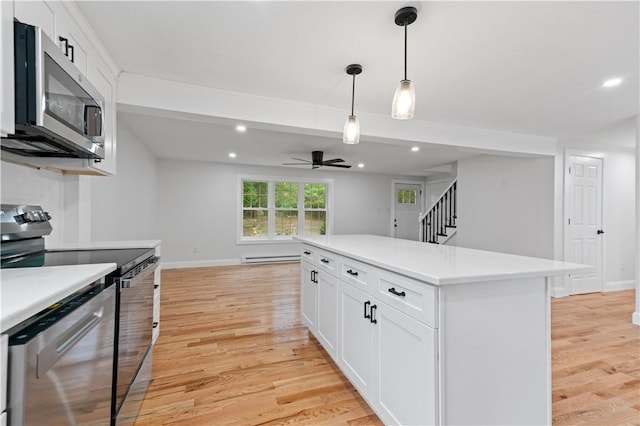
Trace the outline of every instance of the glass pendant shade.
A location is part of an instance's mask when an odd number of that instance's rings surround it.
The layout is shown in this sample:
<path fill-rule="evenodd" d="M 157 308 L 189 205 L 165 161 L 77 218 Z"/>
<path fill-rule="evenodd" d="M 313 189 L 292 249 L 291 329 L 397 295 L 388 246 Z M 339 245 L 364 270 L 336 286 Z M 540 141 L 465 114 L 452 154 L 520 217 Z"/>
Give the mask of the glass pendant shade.
<path fill-rule="evenodd" d="M 343 143 L 348 144 L 358 144 L 360 135 L 360 128 L 358 118 L 354 115 L 349 115 L 345 123 L 343 134 Z"/>
<path fill-rule="evenodd" d="M 397 119 L 410 119 L 414 117 L 415 105 L 415 90 L 411 80 L 401 80 L 399 87 L 396 89 L 393 100 L 392 107 L 392 118 Z"/>

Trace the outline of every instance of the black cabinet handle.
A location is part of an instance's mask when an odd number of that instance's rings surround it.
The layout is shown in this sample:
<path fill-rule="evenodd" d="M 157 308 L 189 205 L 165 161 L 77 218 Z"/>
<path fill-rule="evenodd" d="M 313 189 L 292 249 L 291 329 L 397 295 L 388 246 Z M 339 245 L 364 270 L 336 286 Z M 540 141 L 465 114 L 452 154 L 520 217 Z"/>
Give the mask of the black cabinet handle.
<path fill-rule="evenodd" d="M 153 322 L 153 328 L 157 328 L 157 327 L 159 323 L 157 322 Z"/>
<path fill-rule="evenodd" d="M 329 260 L 324 258 L 320 260 L 322 261 L 320 262 L 327 264 L 329 263 Z"/>
<path fill-rule="evenodd" d="M 358 272 L 354 272 L 353 270 L 349 269 L 350 270 L 345 271 L 349 274 L 353 276 L 357 276 L 356 277 L 358 276 Z"/>
<path fill-rule="evenodd" d="M 398 292 L 395 288 L 391 287 L 393 288 L 388 289 L 388 293 L 389 292 L 397 296 L 404 297 L 406 296 L 406 293 L 404 291 Z"/>
<path fill-rule="evenodd" d="M 304 251 L 303 253 L 306 255 L 310 255 L 312 253 L 309 251 Z"/>
<path fill-rule="evenodd" d="M 69 48 L 71 55 L 70 59 L 73 64 L 74 62 L 74 46 L 70 45 L 69 44 Z"/>
<path fill-rule="evenodd" d="M 68 39 L 64 37 L 60 36 L 59 37 L 59 41 L 64 44 L 64 53 L 68 58 L 68 54 L 69 48 Z"/>
<path fill-rule="evenodd" d="M 377 310 L 377 305 L 372 305 L 371 308 L 370 312 L 371 312 L 370 318 L 370 322 L 376 325 L 377 321 L 374 314 L 374 310 Z"/>
<path fill-rule="evenodd" d="M 317 283 L 317 278 L 316 280 L 317 272 L 318 271 L 312 270 L 311 273 L 311 280 L 313 283 Z"/>
<path fill-rule="evenodd" d="M 598 235 L 606 233 L 604 231 L 600 229 L 601 230 L 597 230 L 597 233 Z"/>
<path fill-rule="evenodd" d="M 156 289 L 160 287 L 160 285 L 158 284 L 154 284 L 154 289 Z"/>
<path fill-rule="evenodd" d="M 364 318 L 366 319 L 370 319 L 371 317 L 371 315 L 367 313 L 367 306 L 370 305 L 370 301 L 366 301 L 364 304 Z"/>

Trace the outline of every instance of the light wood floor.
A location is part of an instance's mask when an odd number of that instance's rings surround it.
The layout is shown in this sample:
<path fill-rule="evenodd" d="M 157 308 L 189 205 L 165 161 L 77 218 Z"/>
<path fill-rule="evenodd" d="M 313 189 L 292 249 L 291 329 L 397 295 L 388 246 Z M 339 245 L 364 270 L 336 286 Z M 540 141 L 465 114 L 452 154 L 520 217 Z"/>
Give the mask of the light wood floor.
<path fill-rule="evenodd" d="M 154 349 L 153 379 L 135 425 L 252 425 L 275 424 L 328 425 L 381 425 L 378 419 L 302 324 L 299 315 L 299 264 L 203 268 L 162 271 L 161 333 Z M 629 324 L 634 305 L 634 291 L 569 297 L 552 301 L 553 424 L 640 425 L 640 328 Z"/>

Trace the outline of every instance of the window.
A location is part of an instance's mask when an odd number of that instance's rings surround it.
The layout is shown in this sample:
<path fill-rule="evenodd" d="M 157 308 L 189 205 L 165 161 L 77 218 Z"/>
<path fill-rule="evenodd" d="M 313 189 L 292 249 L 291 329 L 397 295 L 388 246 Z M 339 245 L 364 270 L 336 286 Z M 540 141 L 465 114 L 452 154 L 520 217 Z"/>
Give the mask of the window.
<path fill-rule="evenodd" d="M 404 189 L 398 189 L 396 193 L 396 204 L 404 204 L 415 205 L 417 197 L 416 190 Z"/>
<path fill-rule="evenodd" d="M 250 237 L 266 237 L 268 232 L 268 182 L 252 181 L 243 181 L 243 236 Z"/>
<path fill-rule="evenodd" d="M 304 184 L 304 235 L 326 235 L 326 185 L 322 184 Z"/>
<path fill-rule="evenodd" d="M 328 216 L 328 194 L 329 184 L 325 182 L 304 182 L 270 178 L 250 179 L 241 177 L 241 209 L 242 213 L 240 237 L 241 241 L 282 240 L 289 240 L 292 236 L 301 235 L 323 235 L 327 234 Z"/>

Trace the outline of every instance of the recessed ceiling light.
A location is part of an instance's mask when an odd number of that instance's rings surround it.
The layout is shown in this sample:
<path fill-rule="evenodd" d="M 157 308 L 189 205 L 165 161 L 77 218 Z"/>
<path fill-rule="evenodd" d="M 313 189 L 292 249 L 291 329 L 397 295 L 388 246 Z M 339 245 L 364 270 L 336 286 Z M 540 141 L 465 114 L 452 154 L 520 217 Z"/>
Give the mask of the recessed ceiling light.
<path fill-rule="evenodd" d="M 245 132 L 247 128 L 246 127 L 245 125 L 237 125 L 236 128 L 237 131 L 240 132 Z"/>
<path fill-rule="evenodd" d="M 357 167 L 360 168 L 364 168 L 365 164 L 364 166 L 364 163 L 358 163 Z"/>
<path fill-rule="evenodd" d="M 232 152 L 231 152 L 228 154 L 229 158 L 236 158 L 236 153 Z"/>
<path fill-rule="evenodd" d="M 421 149 L 419 147 L 415 146 L 411 148 L 411 151 L 413 152 L 417 152 Z"/>
<path fill-rule="evenodd" d="M 622 82 L 622 79 L 620 78 L 612 78 L 603 82 L 602 86 L 606 88 L 609 88 L 617 86 Z"/>

